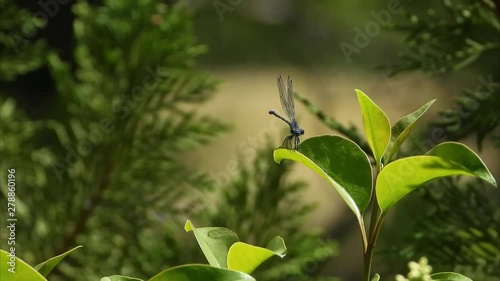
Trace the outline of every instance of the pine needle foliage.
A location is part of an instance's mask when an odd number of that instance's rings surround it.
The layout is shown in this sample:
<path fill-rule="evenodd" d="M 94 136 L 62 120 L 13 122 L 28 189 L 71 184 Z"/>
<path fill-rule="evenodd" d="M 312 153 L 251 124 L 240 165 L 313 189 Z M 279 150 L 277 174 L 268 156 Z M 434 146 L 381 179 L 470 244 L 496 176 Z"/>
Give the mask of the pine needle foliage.
<path fill-rule="evenodd" d="M 437 269 L 451 269 L 474 277 L 478 280 L 491 280 L 500 274 L 498 265 L 500 261 L 499 236 L 500 210 L 497 206 L 499 202 L 488 198 L 492 194 L 485 194 L 486 186 L 477 181 L 461 184 L 455 179 L 442 180 L 439 185 L 437 185 L 420 192 L 420 197 L 428 206 L 428 211 L 425 215 L 425 219 L 417 218 L 415 227 L 410 230 L 414 233 L 410 235 L 412 242 L 398 249 L 398 256 L 408 259 L 416 255 L 432 257 L 433 261 L 433 267 Z M 468 211 L 455 210 L 457 206 Z"/>
<path fill-rule="evenodd" d="M 435 6 L 427 9 L 424 14 L 411 12 L 414 10 L 407 9 L 403 15 L 408 21 L 392 25 L 392 30 L 407 33 L 405 41 L 408 49 L 401 53 L 402 63 L 391 67 L 391 74 L 394 75 L 403 71 L 418 70 L 434 75 L 456 71 L 468 66 L 485 54 L 500 51 L 500 23 L 498 19 L 499 9 L 492 0 L 439 0 Z"/>
<path fill-rule="evenodd" d="M 438 75 L 456 72 L 467 67 L 474 67 L 480 74 L 475 85 L 463 90 L 461 95 L 455 97 L 455 103 L 451 108 L 441 112 L 438 120 L 429 124 L 428 129 L 422 140 L 414 140 L 414 147 L 403 154 L 411 154 L 411 151 L 423 149 L 426 137 L 434 144 L 438 144 L 430 135 L 438 129 L 445 140 L 459 141 L 475 135 L 478 151 L 482 148 L 485 142 L 492 142 L 498 147 L 500 116 L 498 110 L 500 106 L 500 85 L 498 81 L 498 68 L 489 66 L 488 59 L 493 58 L 497 60 L 500 54 L 500 6 L 489 0 L 474 1 L 468 0 L 442 0 L 439 7 L 426 10 L 425 14 L 411 11 L 406 13 L 406 22 L 394 25 L 394 30 L 407 34 L 406 41 L 408 48 L 402 54 L 403 64 L 390 67 L 391 75 L 410 70 L 418 70 L 433 75 Z M 483 183 L 451 180 L 442 180 L 431 184 L 426 188 L 419 190 L 419 203 L 427 205 L 431 212 L 412 214 L 412 227 L 408 229 L 401 247 L 396 247 L 397 259 L 404 260 L 416 259 L 421 256 L 427 256 L 437 271 L 443 270 L 461 272 L 476 280 L 494 280 L 500 273 L 500 252 L 498 248 L 500 244 L 500 208 L 497 189 L 491 192 L 485 189 Z"/>
<path fill-rule="evenodd" d="M 432 75 L 439 75 L 460 70 L 480 61 L 487 66 L 482 69 L 486 74 L 478 76 L 477 84 L 463 90 L 463 94 L 457 97 L 454 108 L 441 112 L 442 117 L 434 126 L 445 129 L 448 140 L 458 140 L 475 133 L 477 140 L 477 145 L 480 150 L 483 139 L 488 135 L 494 139 L 497 145 L 500 137 L 498 129 L 500 122 L 498 112 L 500 105 L 500 83 L 498 83 L 498 74 L 495 63 L 490 68 L 486 63 L 497 60 L 500 52 L 500 8 L 491 0 L 474 1 L 470 0 L 441 0 L 436 7 L 429 8 L 422 14 L 405 11 L 406 22 L 392 25 L 392 30 L 407 34 L 405 41 L 407 48 L 400 55 L 402 63 L 388 67 L 391 71 L 391 75 L 411 70 L 419 70 Z"/>
<path fill-rule="evenodd" d="M 92 280 L 93 270 L 102 275 L 111 272 L 141 277 L 152 276 L 164 267 L 182 263 L 183 242 L 178 238 L 182 230 L 182 219 L 178 215 L 180 202 L 201 200 L 182 190 L 210 186 L 206 177 L 180 164 L 178 153 L 198 147 L 227 129 L 227 126 L 207 116 L 198 116 L 193 107 L 209 98 L 214 90 L 215 82 L 207 75 L 193 71 L 196 57 L 205 52 L 204 48 L 196 43 L 187 9 L 181 5 L 167 6 L 153 1 L 145 0 L 136 2 L 106 1 L 102 7 L 93 7 L 83 1 L 73 7 L 77 18 L 74 24 L 76 47 L 76 67 L 72 72 L 69 65 L 60 61 L 56 55 L 49 58 L 59 91 L 67 101 L 69 112 L 78 114 L 58 130 L 62 145 L 83 149 L 79 145 L 87 137 L 84 132 L 101 127 L 103 136 L 101 141 L 93 146 L 93 151 L 67 169 L 68 186 L 79 183 L 78 189 L 84 192 L 77 197 L 75 213 L 66 215 L 73 227 L 59 249 L 65 249 L 76 243 L 85 245 L 90 251 L 78 257 L 78 263 L 86 265 L 88 280 Z M 78 275 L 82 267 L 76 267 L 71 275 Z M 110 133 L 102 122 L 111 122 Z M 102 260 L 109 260 L 103 269 Z M 72 201 L 68 197 L 63 204 Z"/>
<path fill-rule="evenodd" d="M 227 124 L 197 113 L 197 109 L 212 96 L 218 81 L 196 70 L 196 59 L 206 51 L 193 36 L 191 15 L 186 7 L 180 4 L 168 6 L 153 0 L 129 1 L 106 0 L 102 5 L 95 6 L 81 0 L 74 5 L 74 61 L 64 61 L 57 52 L 34 53 L 23 62 L 21 53 L 9 54 L 9 60 L 20 65 L 1 65 L 16 75 L 1 77 L 10 80 L 47 62 L 64 112 L 50 120 L 30 121 L 12 99 L 2 99 L 0 103 L 1 138 L 0 151 L 3 159 L 0 163 L 2 178 L 6 170 L 14 167 L 18 174 L 16 199 L 18 220 L 16 240 L 19 245 L 17 255 L 33 265 L 78 245 L 85 246 L 68 257 L 50 275 L 50 280 L 99 280 L 102 276 L 118 274 L 147 278 L 168 267 L 193 262 L 206 263 L 195 241 L 182 228 L 186 218 L 197 218 L 199 225 L 227 226 L 239 234 L 242 241 L 265 246 L 272 236 L 282 235 L 290 251 L 284 260 L 276 259 L 256 273 L 260 280 L 332 280 L 332 278 L 314 277 L 322 262 L 336 254 L 336 244 L 315 232 L 304 231 L 299 227 L 314 206 L 301 204 L 300 193 L 306 185 L 283 180 L 289 173 L 289 165 L 276 165 L 270 158 L 271 148 L 260 151 L 254 165 L 244 168 L 225 189 L 221 198 L 214 182 L 203 173 L 181 163 L 180 153 L 190 151 L 207 143 L 229 128 Z M 6 34 L 18 26 L 11 25 L 4 30 Z M 242 206 L 241 195 L 249 200 Z M 217 207 L 207 212 L 214 203 Z"/>
<path fill-rule="evenodd" d="M 183 219 L 178 215 L 182 201 L 196 202 L 202 199 L 183 191 L 189 188 L 210 188 L 211 182 L 203 175 L 180 164 L 178 153 L 204 145 L 229 127 L 209 117 L 197 115 L 194 108 L 211 96 L 217 82 L 205 74 L 194 70 L 196 58 L 206 50 L 195 41 L 188 9 L 180 5 L 169 6 L 146 0 L 131 2 L 105 1 L 103 6 L 92 6 L 82 0 L 72 7 L 76 17 L 74 24 L 75 50 L 73 63 L 64 62 L 55 51 L 45 56 L 66 112 L 65 119 L 42 121 L 43 131 L 36 137 L 33 122 L 21 119 L 2 127 L 2 158 L 6 150 L 18 156 L 21 163 L 7 161 L 24 173 L 20 178 L 38 177 L 37 183 L 19 182 L 18 199 L 24 210 L 19 212 L 21 224 L 17 238 L 20 244 L 18 255 L 29 262 L 35 264 L 80 244 L 84 245 L 83 249 L 70 257 L 52 276 L 53 280 L 97 280 L 102 276 L 113 274 L 125 274 L 144 278 L 152 276 L 165 267 L 188 262 L 189 252 L 181 239 Z M 35 138 L 48 145 L 41 151 L 48 155 L 39 158 L 47 163 L 38 166 L 33 161 L 37 151 L 33 144 Z M 2 111 L 9 119 L 17 118 L 14 110 Z M 24 168 L 30 165 L 40 167 L 35 172 Z M 2 108 L 13 108 L 12 103 L 2 102 Z"/>
<path fill-rule="evenodd" d="M 458 140 L 463 139 L 469 136 L 475 136 L 478 149 L 482 150 L 482 144 L 487 136 L 493 142 L 496 147 L 500 149 L 500 117 L 499 113 L 500 103 L 500 83 L 495 82 L 485 77 L 480 77 L 484 86 L 481 90 L 463 89 L 463 94 L 455 98 L 455 102 L 454 107 L 440 112 L 441 118 L 434 125 L 435 128 L 439 128 L 446 132 L 448 140 Z M 488 78 L 493 78 L 490 74 Z"/>

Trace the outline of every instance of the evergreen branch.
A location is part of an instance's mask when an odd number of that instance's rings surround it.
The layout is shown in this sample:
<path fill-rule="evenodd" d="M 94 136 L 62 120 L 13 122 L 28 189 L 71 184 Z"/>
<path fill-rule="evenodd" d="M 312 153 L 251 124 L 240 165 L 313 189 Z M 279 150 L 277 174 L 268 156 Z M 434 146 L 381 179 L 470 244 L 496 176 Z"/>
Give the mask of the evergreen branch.
<path fill-rule="evenodd" d="M 453 4 L 449 1 L 442 0 L 441 7 L 448 13 L 447 17 L 433 9 L 429 9 L 425 16 L 413 14 L 408 14 L 406 23 L 392 25 L 391 30 L 410 32 L 405 41 L 408 45 L 408 50 L 400 55 L 404 63 L 389 67 L 391 75 L 410 70 L 419 69 L 434 75 L 458 70 L 469 65 L 485 54 L 500 50 L 499 38 L 500 24 L 495 12 L 495 6 L 490 0 L 476 1 L 463 0 Z"/>
<path fill-rule="evenodd" d="M 425 255 L 434 258 L 433 266 L 451 269 L 457 266 L 468 267 L 482 271 L 489 275 L 496 276 L 500 273 L 499 268 L 500 261 L 498 258 L 500 253 L 495 245 L 500 242 L 498 225 L 500 221 L 495 200 L 480 192 L 483 183 L 474 182 L 461 189 L 456 189 L 456 182 L 449 180 L 443 180 L 426 188 L 420 193 L 430 205 L 435 206 L 435 211 L 427 214 L 416 222 L 415 232 L 408 236 L 405 241 L 413 241 L 402 248 L 399 253 L 406 253 L 404 258 Z"/>
<path fill-rule="evenodd" d="M 86 227 L 87 222 L 92 216 L 94 212 L 99 206 L 102 200 L 103 194 L 110 186 L 112 183 L 111 179 L 113 172 L 112 164 L 108 162 L 105 168 L 104 173 L 102 178 L 101 178 L 97 192 L 90 200 L 90 206 L 85 206 L 75 224 L 73 229 L 70 233 L 64 240 L 63 244 L 59 249 L 55 251 L 54 255 L 58 255 L 61 253 L 63 253 L 75 245 L 77 237 L 83 233 Z"/>
<path fill-rule="evenodd" d="M 464 89 L 464 95 L 456 98 L 454 108 L 446 110 L 440 113 L 442 119 L 434 123 L 434 127 L 441 128 L 446 132 L 448 140 L 457 140 L 462 139 L 472 134 L 477 134 L 476 144 L 480 150 L 484 139 L 488 134 L 495 134 L 495 129 L 500 127 L 500 118 L 497 110 L 500 106 L 500 84 L 493 82 L 485 85 L 486 90 L 482 91 L 473 91 L 468 89 Z"/>

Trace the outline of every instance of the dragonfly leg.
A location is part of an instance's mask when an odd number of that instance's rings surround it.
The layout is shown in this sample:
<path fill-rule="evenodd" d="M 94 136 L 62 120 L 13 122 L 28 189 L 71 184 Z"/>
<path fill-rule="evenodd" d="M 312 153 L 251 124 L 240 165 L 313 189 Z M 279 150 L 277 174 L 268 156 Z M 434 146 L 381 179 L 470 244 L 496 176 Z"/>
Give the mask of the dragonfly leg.
<path fill-rule="evenodd" d="M 294 149 L 297 150 L 297 148 L 300 142 L 300 140 L 298 136 L 295 136 L 295 142 Z"/>
<path fill-rule="evenodd" d="M 292 137 L 293 139 L 294 135 L 289 135 L 291 136 L 287 136 L 283 142 L 283 144 L 281 146 L 282 148 L 291 149 L 289 150 L 293 149 L 292 142 Z"/>

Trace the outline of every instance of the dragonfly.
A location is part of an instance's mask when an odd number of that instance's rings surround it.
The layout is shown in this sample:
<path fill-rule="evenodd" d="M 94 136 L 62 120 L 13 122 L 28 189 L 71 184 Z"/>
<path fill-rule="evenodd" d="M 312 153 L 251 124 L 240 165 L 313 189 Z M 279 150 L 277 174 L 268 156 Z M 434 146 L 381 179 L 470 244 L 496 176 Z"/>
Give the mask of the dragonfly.
<path fill-rule="evenodd" d="M 277 79 L 277 83 L 280 100 L 282 108 L 285 113 L 288 117 L 288 120 L 281 116 L 273 110 L 270 110 L 268 113 L 275 116 L 283 121 L 289 125 L 291 135 L 287 136 L 284 141 L 281 147 L 296 150 L 300 142 L 299 136 L 303 135 L 305 132 L 299 125 L 297 121 L 295 116 L 294 95 L 293 83 L 289 75 L 287 81 L 287 88 L 285 88 L 285 84 L 280 74 Z"/>

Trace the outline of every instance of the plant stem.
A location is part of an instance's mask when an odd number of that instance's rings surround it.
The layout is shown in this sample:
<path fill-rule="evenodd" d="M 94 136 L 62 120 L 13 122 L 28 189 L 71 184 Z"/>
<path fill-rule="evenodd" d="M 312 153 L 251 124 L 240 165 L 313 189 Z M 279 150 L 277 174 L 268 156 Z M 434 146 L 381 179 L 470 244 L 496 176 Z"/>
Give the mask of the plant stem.
<path fill-rule="evenodd" d="M 364 254 L 364 280 L 368 281 L 370 280 L 371 272 L 371 268 L 373 257 L 373 252 L 375 248 L 378 235 L 380 231 L 384 216 L 382 212 L 377 218 L 375 223 L 371 223 L 375 225 L 372 232 L 369 235 L 367 248 Z"/>
<path fill-rule="evenodd" d="M 370 230 L 368 236 L 368 237 L 372 237 L 375 230 L 375 225 L 379 214 L 378 201 L 377 201 L 375 189 L 373 189 L 372 196 L 372 209 L 370 221 Z"/>
<path fill-rule="evenodd" d="M 368 247 L 367 251 L 364 254 L 364 267 L 363 280 L 368 281 L 370 280 L 371 263 L 373 254 L 373 248 Z"/>
<path fill-rule="evenodd" d="M 367 238 L 366 231 L 362 217 L 359 221 L 360 230 L 362 239 L 363 247 L 363 251 L 366 252 L 368 244 L 368 240 Z"/>
<path fill-rule="evenodd" d="M 370 230 L 368 236 L 368 241 L 365 248 L 364 249 L 364 280 L 368 281 L 370 277 L 371 267 L 372 260 L 373 256 L 374 245 L 371 244 L 372 238 L 374 235 L 376 229 L 376 225 L 378 213 L 378 206 L 375 194 L 375 188 L 374 191 L 372 195 L 372 209 L 370 223 Z"/>
<path fill-rule="evenodd" d="M 380 230 L 380 226 L 382 222 L 382 216 L 379 212 L 378 202 L 376 196 L 376 187 L 375 182 L 372 191 L 371 199 L 372 205 L 372 209 L 370 223 L 370 228 L 368 236 L 368 241 L 364 250 L 364 280 L 369 281 L 371 273 L 371 268 L 376 239 Z M 382 168 L 382 166 L 377 162 L 377 173 L 375 179 L 377 178 Z"/>

